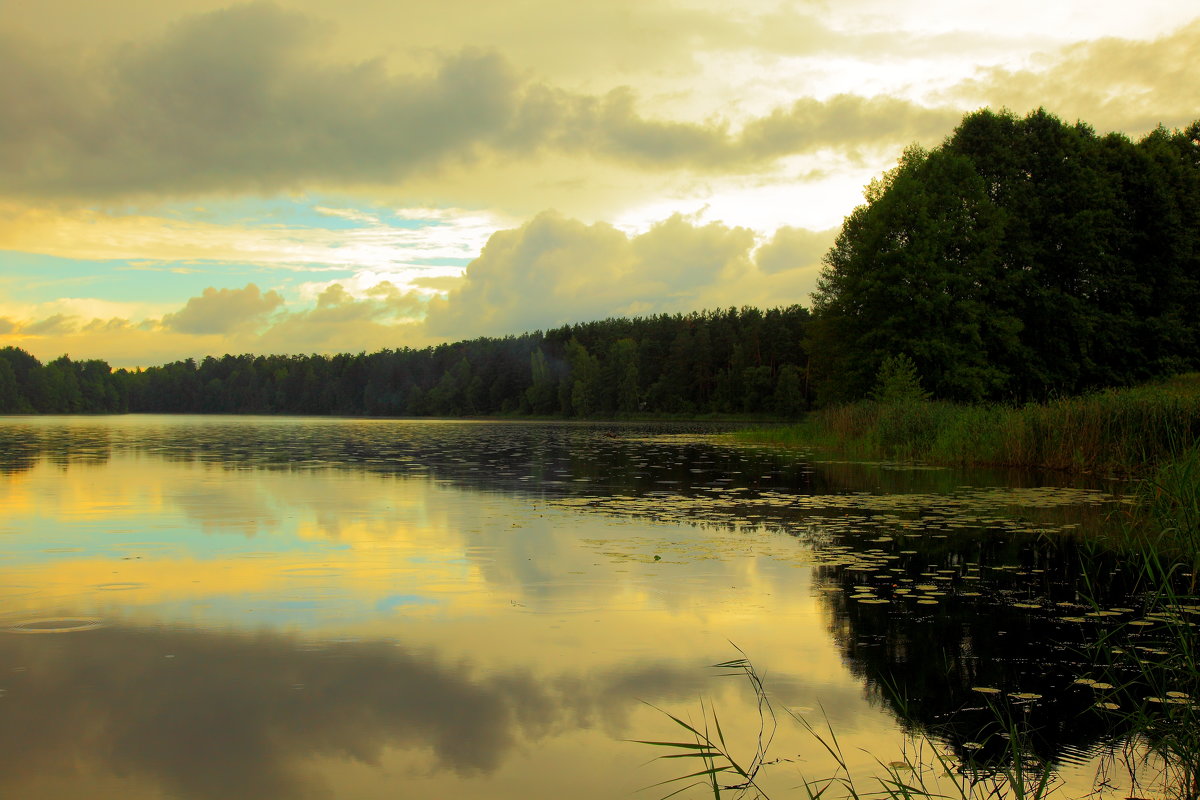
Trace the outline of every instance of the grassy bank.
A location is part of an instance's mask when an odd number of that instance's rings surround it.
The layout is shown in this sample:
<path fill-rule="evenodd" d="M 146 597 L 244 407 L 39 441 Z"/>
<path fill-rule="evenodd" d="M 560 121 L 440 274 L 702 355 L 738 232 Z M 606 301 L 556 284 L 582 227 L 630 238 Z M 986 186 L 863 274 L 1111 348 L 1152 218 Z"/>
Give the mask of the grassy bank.
<path fill-rule="evenodd" d="M 819 449 L 844 457 L 915 461 L 961 466 L 999 466 L 1146 475 L 1165 463 L 1187 457 L 1200 442 L 1200 374 L 1193 373 L 1160 382 L 1047 403 L 1017 407 L 998 405 L 959 405 L 937 401 L 861 402 L 815 411 L 796 425 L 737 433 L 743 441 L 792 445 Z"/>

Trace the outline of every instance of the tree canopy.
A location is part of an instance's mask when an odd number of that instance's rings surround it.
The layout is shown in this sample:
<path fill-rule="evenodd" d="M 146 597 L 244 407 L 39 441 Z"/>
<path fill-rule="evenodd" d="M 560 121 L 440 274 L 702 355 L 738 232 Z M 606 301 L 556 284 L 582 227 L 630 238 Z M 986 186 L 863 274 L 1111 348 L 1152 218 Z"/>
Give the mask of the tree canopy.
<path fill-rule="evenodd" d="M 1084 123 L 1069 125 L 1041 109 L 1021 119 L 1010 113 L 984 110 L 968 115 L 946 141 L 934 150 L 908 149 L 896 168 L 868 187 L 865 204 L 850 214 L 826 260 L 814 301 L 813 366 L 823 400 L 851 399 L 868 394 L 885 359 L 903 353 L 911 357 L 926 387 L 937 397 L 962 401 L 997 400 L 1023 401 L 1125 384 L 1200 366 L 1200 123 L 1174 133 L 1160 127 L 1136 143 L 1117 133 L 1099 136 Z"/>

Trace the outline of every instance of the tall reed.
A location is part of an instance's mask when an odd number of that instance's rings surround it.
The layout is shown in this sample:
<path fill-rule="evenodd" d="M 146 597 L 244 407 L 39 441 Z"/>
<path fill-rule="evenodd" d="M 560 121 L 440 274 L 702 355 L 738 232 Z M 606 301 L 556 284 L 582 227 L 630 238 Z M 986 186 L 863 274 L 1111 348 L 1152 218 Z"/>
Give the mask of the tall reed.
<path fill-rule="evenodd" d="M 1141 618 L 1113 629 L 1096 643 L 1096 658 L 1108 669 L 1113 692 L 1110 711 L 1132 727 L 1140 741 L 1160 757 L 1165 769 L 1161 781 L 1169 796 L 1182 800 L 1200 800 L 1200 549 L 1200 446 L 1194 445 L 1176 459 L 1162 465 L 1140 485 L 1136 503 L 1126 525 L 1124 548 L 1140 567 Z"/>
<path fill-rule="evenodd" d="M 1176 459 L 1200 442 L 1200 374 L 1190 374 L 1144 386 L 1107 390 L 1080 397 L 1017 407 L 1001 405 L 963 405 L 934 401 L 865 401 L 814 411 L 796 425 L 737 433 L 743 441 L 819 448 L 849 457 L 920 461 L 965 466 L 999 466 L 1129 474 L 1143 474 L 1168 460 Z"/>
<path fill-rule="evenodd" d="M 1050 765 L 1031 758 L 1030 731 L 997 708 L 997 718 L 1004 722 L 1000 735 L 1005 739 L 1006 762 L 1000 767 L 953 759 L 927 737 L 914 735 L 901 760 L 887 762 L 877 759 L 878 770 L 868 778 L 855 774 L 832 726 L 817 727 L 806 718 L 785 708 L 786 714 L 812 736 L 832 758 L 833 773 L 817 778 L 802 778 L 798 788 L 808 800 L 843 798 L 858 800 L 877 797 L 898 800 L 1042 800 L 1060 788 Z M 740 658 L 714 665 L 726 675 L 744 676 L 756 695 L 759 720 L 757 737 L 747 758 L 736 758 L 723 732 L 715 707 L 701 702 L 701 722 L 695 725 L 665 711 L 661 712 L 689 735 L 684 740 L 633 740 L 638 743 L 667 749 L 660 759 L 682 759 L 682 763 L 698 764 L 700 768 L 645 788 L 657 788 L 687 782 L 660 797 L 664 800 L 698 787 L 716 800 L 723 798 L 771 800 L 761 781 L 761 771 L 777 762 L 768 757 L 778 720 L 763 681 L 744 652 Z"/>

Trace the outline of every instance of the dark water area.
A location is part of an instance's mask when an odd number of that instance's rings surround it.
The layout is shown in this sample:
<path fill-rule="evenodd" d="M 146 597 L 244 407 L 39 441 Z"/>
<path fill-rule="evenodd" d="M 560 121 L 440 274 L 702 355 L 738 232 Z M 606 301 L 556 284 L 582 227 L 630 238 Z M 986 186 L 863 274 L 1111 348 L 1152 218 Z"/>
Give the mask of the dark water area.
<path fill-rule="evenodd" d="M 1146 621 L 1133 570 L 1098 543 L 1127 507 L 1119 486 L 1061 476 L 827 461 L 806 453 L 737 446 L 718 425 L 495 422 L 133 416 L 0 419 L 0 796 L 129 798 L 623 797 L 672 774 L 632 739 L 663 738 L 671 724 L 654 706 L 685 714 L 703 696 L 720 708 L 728 736 L 752 736 L 757 720 L 752 692 L 704 667 L 744 650 L 763 674 L 776 704 L 831 725 L 865 775 L 900 756 L 914 733 L 926 735 L 951 758 L 1002 759 L 994 735 L 996 704 L 1041 731 L 1034 744 L 1078 797 L 1094 789 L 1097 759 L 1125 735 L 1099 703 L 1091 645 L 1107 626 Z M 821 746 L 797 727 L 784 725 L 776 742 L 775 796 L 793 796 L 798 781 L 829 774 Z"/>

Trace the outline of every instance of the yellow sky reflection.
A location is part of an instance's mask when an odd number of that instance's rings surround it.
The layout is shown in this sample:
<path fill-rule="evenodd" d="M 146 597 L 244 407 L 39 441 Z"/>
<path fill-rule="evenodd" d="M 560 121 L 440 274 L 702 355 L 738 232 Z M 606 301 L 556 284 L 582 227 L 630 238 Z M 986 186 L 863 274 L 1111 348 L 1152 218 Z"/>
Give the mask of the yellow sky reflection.
<path fill-rule="evenodd" d="M 741 678 L 721 677 L 707 666 L 745 653 L 758 666 L 780 714 L 780 729 L 773 753 L 791 759 L 770 768 L 766 785 L 785 797 L 800 781 L 832 775 L 835 766 L 784 708 L 833 725 L 851 767 L 866 777 L 905 753 L 894 723 L 850 669 L 830 630 L 835 623 L 813 584 L 808 553 L 796 538 L 762 528 L 700 527 L 648 517 L 654 503 L 668 502 L 677 521 L 693 501 L 681 496 L 625 499 L 609 514 L 541 494 L 486 492 L 445 481 L 345 470 L 231 469 L 115 451 L 106 463 L 62 467 L 44 461 L 0 479 L 6 513 L 0 525 L 0 675 L 8 724 L 25 735 L 30 766 L 0 777 L 0 794 L 15 788 L 16 796 L 209 797 L 190 747 L 198 740 L 221 742 L 234 728 L 241 739 L 211 747 L 247 789 L 226 799 L 294 797 L 298 786 L 315 786 L 313 797 L 371 798 L 404 795 L 447 798 L 614 797 L 672 776 L 671 762 L 640 766 L 656 753 L 625 740 L 677 736 L 671 721 L 641 701 L 696 720 L 702 696 L 717 708 L 729 739 L 742 753 L 755 735 L 755 698 Z M 25 620 L 58 616 L 99 617 L 103 628 L 54 636 L 10 636 L 3 629 Z M 39 777 L 63 758 L 72 758 L 95 791 Z M 180 715 L 179 736 L 161 730 L 159 708 Z M 715 511 L 726 500 L 707 497 L 694 508 Z M 99 697 L 91 688 L 96 673 L 108 681 Z M 63 713 L 47 720 L 48 696 Z M 64 714 L 78 729 L 55 727 Z"/>
<path fill-rule="evenodd" d="M 504 495 L 475 493 L 420 479 L 397 479 L 345 472 L 228 471 L 191 463 L 153 461 L 123 454 L 100 466 L 60 468 L 47 463 L 0 480 L 0 496 L 6 499 L 5 541 L 11 553 L 4 570 L 9 613 L 40 614 L 71 606 L 76 611 L 179 613 L 190 621 L 241 622 L 259 612 L 272 621 L 319 627 L 389 628 L 400 614 L 406 621 L 429 615 L 475 623 L 495 615 L 585 615 L 593 611 L 646 615 L 642 625 L 664 629 L 702 624 L 723 632 L 754 625 L 763 612 L 797 618 L 814 617 L 802 552 L 792 539 L 763 531 L 704 530 L 588 514 Z"/>

